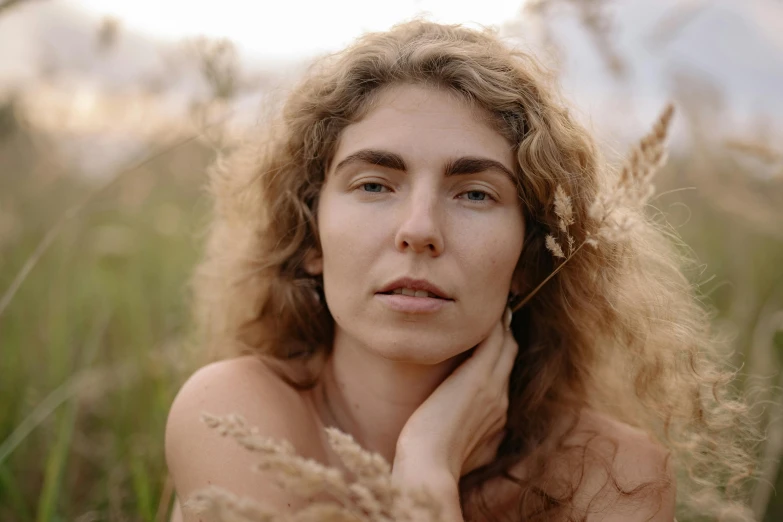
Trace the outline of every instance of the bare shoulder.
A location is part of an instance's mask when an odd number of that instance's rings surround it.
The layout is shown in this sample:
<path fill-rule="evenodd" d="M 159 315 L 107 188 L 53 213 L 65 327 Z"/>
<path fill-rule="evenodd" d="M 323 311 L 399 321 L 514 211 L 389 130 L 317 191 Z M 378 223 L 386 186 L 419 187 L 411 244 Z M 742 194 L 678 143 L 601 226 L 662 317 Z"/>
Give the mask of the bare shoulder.
<path fill-rule="evenodd" d="M 251 497 L 277 509 L 283 509 L 289 500 L 261 474 L 252 470 L 253 459 L 251 454 L 232 440 L 221 436 L 200 420 L 202 412 L 220 416 L 235 414 L 242 416 L 250 426 L 258 427 L 260 435 L 289 440 L 300 454 L 314 458 L 318 457 L 318 447 L 313 436 L 313 418 L 300 392 L 287 384 L 260 360 L 249 356 L 212 363 L 198 370 L 188 379 L 179 391 L 170 409 L 166 428 L 165 443 L 166 459 L 179 499 L 186 499 L 194 492 L 211 485 L 221 487 L 238 495 Z M 186 512 L 185 520 L 191 519 Z"/>
<path fill-rule="evenodd" d="M 279 410 L 290 416 L 303 407 L 304 403 L 299 392 L 284 381 L 261 360 L 252 356 L 243 356 L 236 358 L 218 361 L 207 365 L 199 369 L 185 382 L 174 400 L 170 414 L 174 420 L 178 420 L 178 413 L 191 413 L 182 411 L 184 406 L 199 408 L 210 406 L 220 409 L 230 408 L 228 411 L 212 411 L 213 414 L 237 413 L 236 408 L 247 409 L 250 416 L 260 412 L 269 414 Z"/>
<path fill-rule="evenodd" d="M 630 479 L 643 480 L 656 480 L 668 476 L 670 465 L 670 453 L 666 448 L 657 442 L 645 431 L 620 421 L 605 414 L 592 410 L 584 410 L 572 438 L 573 442 L 595 440 L 597 445 L 596 452 L 612 459 L 614 470 Z"/>
<path fill-rule="evenodd" d="M 674 517 L 676 485 L 669 451 L 644 431 L 594 410 L 583 410 L 574 428 L 562 442 L 566 451 L 559 451 L 547 462 L 546 475 L 541 484 L 537 484 L 539 491 L 552 498 L 572 498 L 573 513 L 578 513 L 579 520 L 611 522 L 671 522 Z M 516 513 L 521 499 L 519 486 L 509 480 L 498 478 L 490 481 L 482 490 L 482 494 L 498 515 Z M 510 470 L 510 475 L 521 480 L 531 479 L 528 461 L 523 460 Z M 539 509 L 537 501 L 532 500 L 532 510 Z"/>
<path fill-rule="evenodd" d="M 619 521 L 630 521 L 671 522 L 674 517 L 676 486 L 670 451 L 657 442 L 645 431 L 602 413 L 592 410 L 584 410 L 574 431 L 566 443 L 578 448 L 586 448 L 581 473 L 570 475 L 573 480 L 575 505 L 584 510 L 586 520 Z"/>

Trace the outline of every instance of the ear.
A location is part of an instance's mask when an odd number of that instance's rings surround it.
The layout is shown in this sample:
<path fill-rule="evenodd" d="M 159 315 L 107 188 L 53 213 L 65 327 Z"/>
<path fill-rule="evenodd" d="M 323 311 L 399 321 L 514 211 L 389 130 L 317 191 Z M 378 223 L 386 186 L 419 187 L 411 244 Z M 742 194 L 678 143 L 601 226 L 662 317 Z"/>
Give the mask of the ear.
<path fill-rule="evenodd" d="M 522 286 L 521 282 L 516 281 L 512 281 L 509 291 L 508 304 L 516 306 L 524 297 L 520 287 Z"/>
<path fill-rule="evenodd" d="M 304 264 L 304 268 L 307 273 L 314 276 L 319 275 L 323 273 L 323 260 L 321 254 L 314 249 L 310 249 L 305 255 Z"/>
<path fill-rule="evenodd" d="M 523 287 L 524 287 L 523 276 L 516 272 L 520 269 L 517 267 L 514 274 L 512 276 L 509 287 L 509 293 L 513 295 L 520 295 Z"/>

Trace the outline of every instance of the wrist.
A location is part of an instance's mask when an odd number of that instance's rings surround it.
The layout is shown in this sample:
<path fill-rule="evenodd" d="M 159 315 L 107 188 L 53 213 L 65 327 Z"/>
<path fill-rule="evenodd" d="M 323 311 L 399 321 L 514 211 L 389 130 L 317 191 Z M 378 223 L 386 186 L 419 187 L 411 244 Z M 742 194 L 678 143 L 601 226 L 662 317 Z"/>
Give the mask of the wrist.
<path fill-rule="evenodd" d="M 459 471 L 452 469 L 446 455 L 439 455 L 433 448 L 427 447 L 400 438 L 397 445 L 392 467 L 392 478 L 398 477 L 398 480 L 420 482 L 425 480 L 442 489 L 450 489 L 459 484 Z"/>
<path fill-rule="evenodd" d="M 424 465 L 420 463 L 412 466 L 407 466 L 395 460 L 391 474 L 392 484 L 400 489 L 423 488 L 428 489 L 437 496 L 451 495 L 452 494 L 458 495 L 458 482 L 448 470 Z"/>
<path fill-rule="evenodd" d="M 438 519 L 450 522 L 463 522 L 458 483 L 453 478 L 446 470 L 430 469 L 418 466 L 411 469 L 395 465 L 392 470 L 392 485 L 399 491 L 413 493 L 424 493 L 437 504 Z M 413 520 L 420 520 L 414 516 Z"/>

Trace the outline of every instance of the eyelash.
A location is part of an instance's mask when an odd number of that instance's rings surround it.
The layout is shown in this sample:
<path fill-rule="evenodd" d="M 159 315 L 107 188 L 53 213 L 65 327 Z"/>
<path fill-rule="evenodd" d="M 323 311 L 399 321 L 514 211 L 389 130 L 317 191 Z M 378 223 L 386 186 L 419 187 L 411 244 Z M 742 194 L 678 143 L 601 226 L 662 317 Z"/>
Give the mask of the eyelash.
<path fill-rule="evenodd" d="M 498 201 L 491 194 L 485 191 L 478 189 L 473 189 L 462 192 L 461 194 L 465 194 L 469 193 L 474 192 L 480 193 L 485 195 L 487 199 L 481 200 L 466 200 L 471 202 L 480 203 L 485 203 L 489 201 Z M 377 182 L 365 182 L 360 184 L 356 187 L 357 189 L 362 188 L 368 185 L 375 185 L 389 189 L 381 183 Z M 362 191 L 369 194 L 379 194 L 383 192 Z"/>

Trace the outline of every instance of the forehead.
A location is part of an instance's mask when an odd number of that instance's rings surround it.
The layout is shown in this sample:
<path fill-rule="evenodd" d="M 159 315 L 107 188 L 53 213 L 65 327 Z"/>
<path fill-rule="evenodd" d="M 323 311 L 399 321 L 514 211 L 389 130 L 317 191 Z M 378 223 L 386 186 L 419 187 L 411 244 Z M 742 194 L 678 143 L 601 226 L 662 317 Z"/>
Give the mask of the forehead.
<path fill-rule="evenodd" d="M 483 156 L 499 161 L 512 171 L 514 161 L 513 146 L 496 130 L 494 117 L 488 110 L 470 103 L 456 93 L 434 87 L 418 85 L 396 85 L 380 90 L 370 102 L 366 111 L 359 121 L 347 126 L 342 132 L 334 157 L 333 165 L 343 157 L 363 148 L 381 148 L 414 158 L 454 157 L 466 155 Z"/>

